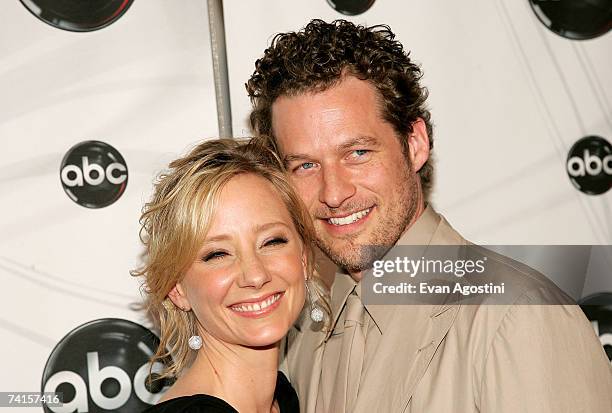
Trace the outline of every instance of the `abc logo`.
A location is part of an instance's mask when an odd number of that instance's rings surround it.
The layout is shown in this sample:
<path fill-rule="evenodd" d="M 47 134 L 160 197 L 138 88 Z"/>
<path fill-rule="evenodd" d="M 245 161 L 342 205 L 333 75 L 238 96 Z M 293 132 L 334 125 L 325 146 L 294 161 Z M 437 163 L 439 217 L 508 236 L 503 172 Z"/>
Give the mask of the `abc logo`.
<path fill-rule="evenodd" d="M 572 147 L 569 152 L 566 165 L 568 175 L 572 183 L 576 188 L 585 193 L 591 195 L 596 195 L 604 193 L 609 190 L 612 185 L 612 145 L 603 138 L 595 136 L 588 136 L 577 141 Z"/>
<path fill-rule="evenodd" d="M 375 0 L 327 0 L 328 2 L 336 11 L 345 15 L 356 15 L 361 14 L 371 8 Z"/>
<path fill-rule="evenodd" d="M 22 4 L 33 14 L 41 20 L 54 27 L 65 30 L 81 32 L 84 31 L 91 31 L 103 28 L 111 24 L 121 17 L 132 4 L 133 0 L 63 0 L 59 1 L 49 0 L 21 0 Z"/>
<path fill-rule="evenodd" d="M 42 391 L 60 393 L 64 405 L 56 407 L 44 406 L 45 412 L 63 413 L 84 412 L 134 412 L 141 411 L 158 401 L 167 385 L 163 380 L 154 381 L 151 387 L 147 379 L 150 367 L 149 358 L 156 350 L 160 340 L 150 331 L 135 323 L 120 319 L 100 319 L 85 324 L 68 333 L 57 345 L 51 353 L 44 370 L 42 384 Z M 152 370 L 154 378 L 164 367 L 161 363 L 154 363 Z"/>
<path fill-rule="evenodd" d="M 599 337 L 601 343 L 608 358 L 612 362 L 612 293 L 599 293 L 586 297 L 580 301 L 580 305 L 583 311 L 591 323 L 596 333 Z"/>
<path fill-rule="evenodd" d="M 128 175 L 126 163 L 120 153 L 113 147 L 103 142 L 97 141 L 86 141 L 73 146 L 63 158 L 60 173 L 61 182 L 65 192 L 75 202 L 85 207 L 92 208 L 102 208 L 115 202 L 123 193 L 127 185 Z"/>
<path fill-rule="evenodd" d="M 605 0 L 530 0 L 530 3 L 540 22 L 553 32 L 563 37 L 574 40 L 582 40 L 589 39 L 606 34 L 611 29 L 610 20 L 610 2 Z"/>

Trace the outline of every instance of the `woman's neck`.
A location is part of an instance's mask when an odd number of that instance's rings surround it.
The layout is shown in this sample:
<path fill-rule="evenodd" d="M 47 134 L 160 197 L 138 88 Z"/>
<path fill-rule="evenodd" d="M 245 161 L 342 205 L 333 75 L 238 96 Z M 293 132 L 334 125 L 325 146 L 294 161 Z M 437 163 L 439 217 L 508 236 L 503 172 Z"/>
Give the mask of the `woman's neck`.
<path fill-rule="evenodd" d="M 247 412 L 268 413 L 272 411 L 278 368 L 279 343 L 265 348 L 251 348 L 224 343 L 214 339 L 205 340 L 206 344 L 200 349 L 194 362 L 187 372 L 176 382 L 190 394 L 203 393 L 223 399 L 237 410 L 241 412 Z"/>

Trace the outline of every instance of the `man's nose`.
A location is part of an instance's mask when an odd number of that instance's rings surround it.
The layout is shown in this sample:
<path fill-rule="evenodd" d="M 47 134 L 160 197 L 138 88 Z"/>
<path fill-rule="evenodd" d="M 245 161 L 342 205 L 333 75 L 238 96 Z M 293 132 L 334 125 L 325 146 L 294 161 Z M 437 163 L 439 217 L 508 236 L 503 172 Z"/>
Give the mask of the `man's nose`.
<path fill-rule="evenodd" d="M 250 254 L 252 255 L 242 257 L 241 262 L 241 273 L 237 283 L 241 287 L 249 287 L 259 289 L 265 285 L 271 278 L 261 257 L 256 254 Z"/>
<path fill-rule="evenodd" d="M 323 167 L 322 180 L 322 186 L 319 193 L 319 201 L 331 208 L 336 208 L 342 205 L 342 203 L 355 194 L 356 189 L 352 182 L 349 172 L 340 166 L 334 165 L 328 165 Z"/>

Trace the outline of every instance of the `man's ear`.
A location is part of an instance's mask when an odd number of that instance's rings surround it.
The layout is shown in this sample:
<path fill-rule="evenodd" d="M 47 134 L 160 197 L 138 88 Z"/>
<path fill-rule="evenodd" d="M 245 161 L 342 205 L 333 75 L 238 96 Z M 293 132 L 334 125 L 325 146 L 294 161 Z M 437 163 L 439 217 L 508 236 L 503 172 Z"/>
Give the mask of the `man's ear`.
<path fill-rule="evenodd" d="M 168 294 L 168 296 L 173 303 L 179 308 L 184 311 L 188 311 L 191 310 L 191 306 L 186 296 L 183 288 L 181 283 L 177 283 L 171 290 Z"/>
<path fill-rule="evenodd" d="M 426 124 L 422 118 L 418 118 L 412 125 L 412 132 L 408 137 L 409 155 L 412 168 L 415 173 L 419 171 L 429 158 L 430 152 L 430 144 Z"/>

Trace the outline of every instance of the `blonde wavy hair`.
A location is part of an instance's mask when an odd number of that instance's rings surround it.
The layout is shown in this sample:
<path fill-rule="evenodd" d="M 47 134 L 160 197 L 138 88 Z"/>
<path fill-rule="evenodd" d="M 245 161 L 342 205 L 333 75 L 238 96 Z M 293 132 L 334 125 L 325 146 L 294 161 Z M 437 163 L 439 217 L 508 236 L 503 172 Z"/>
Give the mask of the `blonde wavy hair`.
<path fill-rule="evenodd" d="M 143 267 L 130 273 L 134 276 L 144 276 L 145 306 L 156 322 L 160 331 L 160 344 L 150 363 L 160 361 L 166 366 L 157 379 L 176 377 L 193 362 L 195 354 L 188 346 L 188 338 L 197 333 L 197 321 L 193 311 L 184 311 L 174 305 L 167 295 L 173 287 L 182 280 L 203 242 L 216 209 L 219 195 L 223 187 L 234 177 L 241 174 L 254 174 L 267 180 L 277 190 L 289 213 L 307 254 L 307 272 L 313 299 L 327 314 L 326 320 L 330 320 L 329 291 L 314 269 L 314 230 L 310 215 L 285 176 L 282 162 L 271 150 L 267 149 L 256 139 L 239 141 L 228 139 L 205 140 L 194 148 L 185 156 L 171 162 L 168 170 L 159 175 L 154 185 L 152 200 L 144 205 L 140 220 L 141 226 L 140 236 L 145 248 Z"/>

